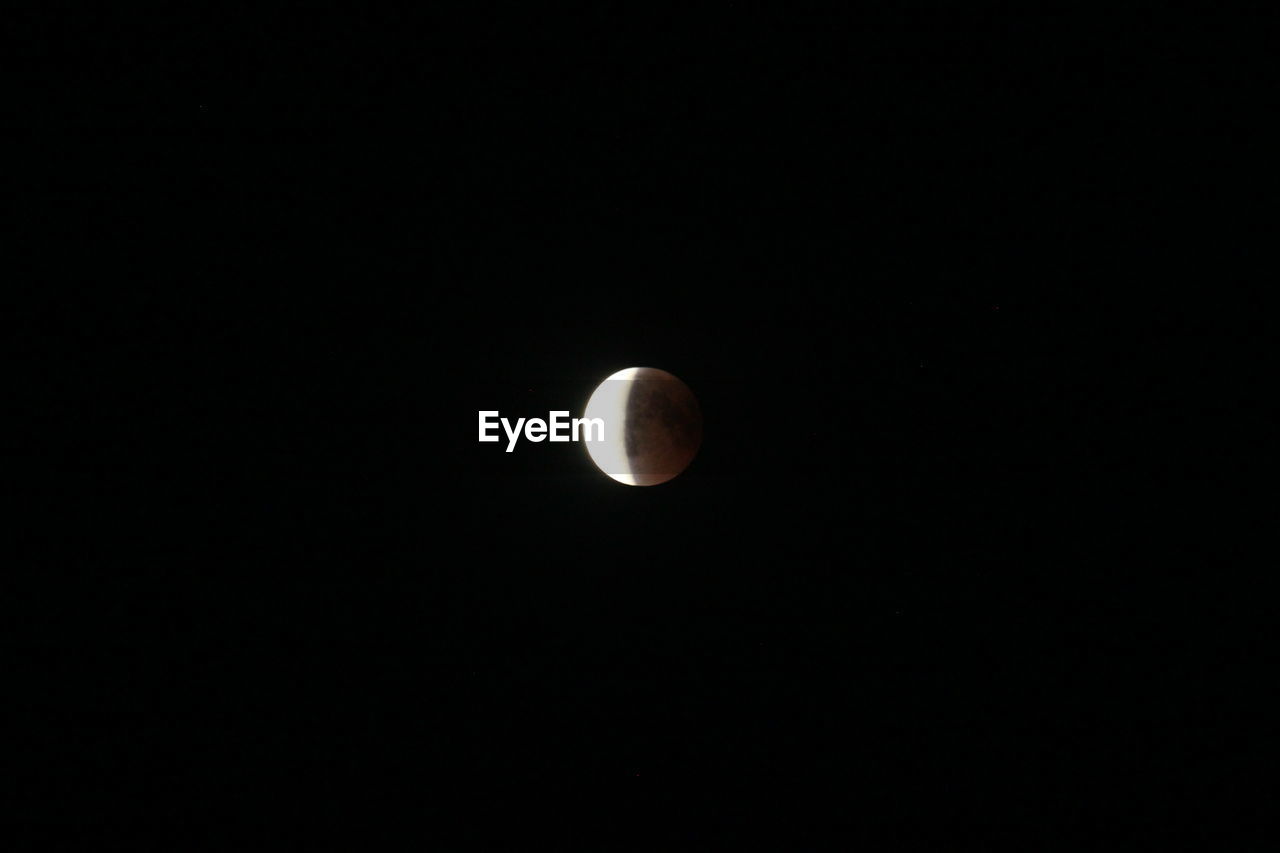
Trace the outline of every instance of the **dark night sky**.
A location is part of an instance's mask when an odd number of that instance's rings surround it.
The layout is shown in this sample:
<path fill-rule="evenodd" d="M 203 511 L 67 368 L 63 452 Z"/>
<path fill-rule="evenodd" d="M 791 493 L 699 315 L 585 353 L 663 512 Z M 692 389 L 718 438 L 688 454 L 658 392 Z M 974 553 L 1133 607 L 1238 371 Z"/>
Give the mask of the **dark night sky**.
<path fill-rule="evenodd" d="M 10 128 L 41 155 L 16 177 L 28 203 L 14 254 L 24 295 L 41 295 L 19 314 L 21 456 L 41 472 L 25 503 L 47 521 L 18 532 L 36 580 L 15 580 L 16 630 L 34 769 L 8 798 L 23 821 L 198 823 L 263 814 L 335 822 L 359 808 L 441 822 L 458 805 L 542 802 L 547 831 L 603 849 L 639 839 L 695 843 L 716 837 L 730 814 L 800 812 L 807 833 L 833 822 L 903 837 L 1084 839 L 1116 820 L 1150 831 L 1227 792 L 1185 768 L 1235 749 L 1206 680 L 1221 660 L 1202 643 L 1215 616 L 1179 621 L 1199 592 L 1126 542 L 1159 491 L 1116 446 L 1163 419 L 1177 390 L 1153 382 L 1142 361 L 1181 335 L 1157 310 L 1122 331 L 1103 302 L 1170 245 L 1171 203 L 1209 192 L 1197 169 L 1240 70 L 1213 59 L 1221 43 L 1150 35 L 1139 44 L 1062 17 L 948 7 L 810 19 L 726 3 L 698 19 L 628 19 L 615 9 L 471 25 L 405 16 L 320 23 L 301 11 L 130 25 L 84 17 L 65 101 L 43 103 L 40 59 L 52 31 L 32 25 L 30 90 Z M 524 418 L 581 406 L 601 378 L 632 364 L 672 370 L 697 393 L 706 419 L 703 450 L 683 476 L 659 488 L 624 488 L 598 474 L 580 445 L 479 445 L 476 410 Z M 43 290 L 64 268 L 94 292 L 65 299 Z M 590 791 L 613 826 L 590 831 L 577 818 Z M 64 255 L 49 226 L 81 246 Z"/>

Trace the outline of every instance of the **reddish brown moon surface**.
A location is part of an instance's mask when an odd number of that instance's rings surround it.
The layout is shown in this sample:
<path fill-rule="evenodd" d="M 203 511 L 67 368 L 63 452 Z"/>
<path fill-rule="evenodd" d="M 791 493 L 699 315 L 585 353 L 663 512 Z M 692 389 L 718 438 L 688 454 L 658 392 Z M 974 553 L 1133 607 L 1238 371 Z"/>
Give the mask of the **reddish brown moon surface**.
<path fill-rule="evenodd" d="M 702 438 L 702 416 L 696 397 L 687 385 L 671 373 L 657 368 L 637 367 L 617 372 L 600 384 L 588 405 L 586 414 L 603 413 L 605 422 L 605 441 L 587 444 L 589 454 L 597 466 L 615 480 L 630 485 L 649 486 L 669 481 L 685 470 L 699 451 Z"/>

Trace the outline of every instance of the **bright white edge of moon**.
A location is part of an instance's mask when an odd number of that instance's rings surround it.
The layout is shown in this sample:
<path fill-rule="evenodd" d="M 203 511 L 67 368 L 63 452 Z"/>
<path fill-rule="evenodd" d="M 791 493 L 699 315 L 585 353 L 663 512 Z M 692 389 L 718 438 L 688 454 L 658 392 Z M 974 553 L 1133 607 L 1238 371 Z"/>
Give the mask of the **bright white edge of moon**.
<path fill-rule="evenodd" d="M 638 484 L 630 469 L 626 454 L 624 437 L 626 410 L 631 384 L 628 380 L 636 376 L 643 368 L 631 367 L 619 371 L 606 378 L 593 392 L 586 406 L 584 418 L 601 418 L 604 424 L 604 441 L 586 441 L 585 445 L 592 462 L 606 475 L 621 483 L 634 486 Z"/>

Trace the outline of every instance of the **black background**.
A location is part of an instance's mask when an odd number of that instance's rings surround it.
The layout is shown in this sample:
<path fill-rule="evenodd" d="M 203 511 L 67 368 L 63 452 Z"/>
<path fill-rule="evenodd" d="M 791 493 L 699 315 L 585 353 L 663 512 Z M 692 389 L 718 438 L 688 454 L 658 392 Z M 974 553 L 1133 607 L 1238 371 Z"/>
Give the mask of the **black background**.
<path fill-rule="evenodd" d="M 612 847 L 642 839 L 699 844 L 759 817 L 795 816 L 790 832 L 821 835 L 827 825 L 963 839 L 1034 835 L 1070 842 L 1122 824 L 1121 839 L 1182 825 L 1188 805 L 1241 799 L 1225 774 L 1189 770 L 1241 748 L 1209 675 L 1222 665 L 1212 598 L 1131 537 L 1160 509 L 1163 530 L 1192 519 L 1135 458 L 1119 448 L 1179 408 L 1146 365 L 1182 334 L 1157 301 L 1138 322 L 1115 323 L 1117 293 L 1177 252 L 1174 203 L 1213 195 L 1199 165 L 1242 72 L 1224 42 L 1149 25 L 1121 33 L 1043 12 L 870 6 L 823 18 L 727 3 L 680 17 L 639 20 L 604 4 L 563 17 L 505 10 L 483 24 L 414 15 L 327 17 L 301 7 L 236 18 L 213 8 L 179 20 L 79 17 L 69 32 L 75 62 L 46 77 L 62 25 L 28 25 L 31 73 L 10 130 L 31 149 L 16 178 L 14 258 L 24 304 L 17 325 L 19 454 L 36 474 L 21 500 L 36 520 L 16 532 L 32 575 L 13 574 L 15 661 L 31 769 L 12 774 L 12 816 L 33 823 L 200 825 L 276 815 L 308 824 L 409 815 L 439 834 L 464 805 L 490 812 L 462 835 L 483 840 L 521 803 L 542 808 L 534 836 Z M 479 445 L 476 411 L 526 418 L 581 406 L 603 377 L 632 364 L 667 368 L 694 388 L 706 419 L 703 450 L 681 478 L 654 488 L 625 488 L 600 475 L 579 445 Z"/>

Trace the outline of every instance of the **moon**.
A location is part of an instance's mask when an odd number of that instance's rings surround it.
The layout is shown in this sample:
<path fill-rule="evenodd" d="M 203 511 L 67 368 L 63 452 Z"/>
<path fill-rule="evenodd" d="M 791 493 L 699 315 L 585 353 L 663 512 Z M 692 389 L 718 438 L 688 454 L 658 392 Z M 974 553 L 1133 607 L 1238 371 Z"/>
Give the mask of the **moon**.
<path fill-rule="evenodd" d="M 630 367 L 610 375 L 593 392 L 585 408 L 584 418 L 600 418 L 604 424 L 604 441 L 585 441 L 589 456 L 599 469 L 614 480 L 627 485 L 648 486 L 667 482 L 681 473 L 690 463 L 698 451 L 702 437 L 702 416 L 695 396 L 685 383 L 668 371 L 647 367 Z"/>

